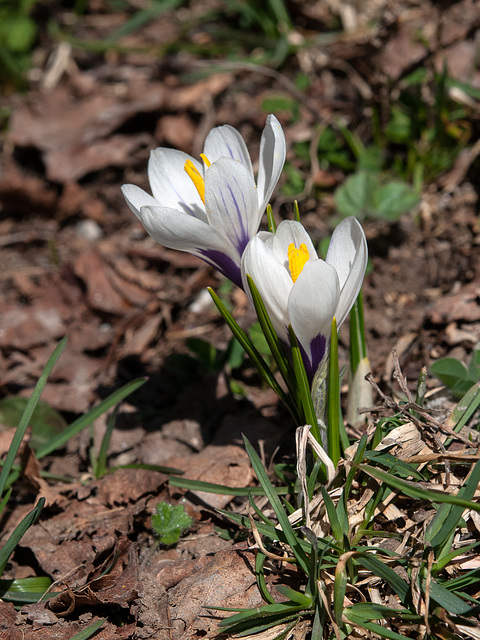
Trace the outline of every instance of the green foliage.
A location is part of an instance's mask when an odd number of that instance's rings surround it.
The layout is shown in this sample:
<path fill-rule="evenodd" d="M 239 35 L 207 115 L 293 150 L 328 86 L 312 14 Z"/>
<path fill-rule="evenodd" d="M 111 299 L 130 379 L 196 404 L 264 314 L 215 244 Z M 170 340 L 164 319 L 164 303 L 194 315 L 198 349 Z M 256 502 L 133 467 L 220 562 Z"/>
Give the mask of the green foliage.
<path fill-rule="evenodd" d="M 270 0 L 260 3 L 250 0 L 224 0 L 211 6 L 207 2 L 202 13 L 196 12 L 192 18 L 187 11 L 182 17 L 182 36 L 173 38 L 156 49 L 159 55 L 187 51 L 200 55 L 204 58 L 221 58 L 235 62 L 250 62 L 267 64 L 273 67 L 279 67 L 296 48 L 290 41 L 289 36 L 292 29 L 292 22 L 284 0 Z M 67 40 L 74 46 L 99 52 L 111 50 L 122 51 L 127 49 L 121 45 L 121 39 L 133 33 L 168 11 L 174 11 L 189 3 L 185 0 L 150 0 L 134 11 L 124 24 L 102 40 L 84 40 L 71 36 L 67 29 L 62 30 L 55 24 L 58 39 Z M 110 11 L 130 11 L 133 5 L 122 0 L 110 0 L 107 6 Z M 200 43 L 191 38 L 192 32 L 197 32 L 200 27 L 208 36 L 207 41 Z M 88 0 L 76 0 L 75 10 L 78 16 L 86 10 Z M 195 71 L 189 75 L 190 79 L 197 80 L 203 73 Z M 301 87 L 306 85 L 305 78 L 298 78 Z"/>
<path fill-rule="evenodd" d="M 98 630 L 103 626 L 106 621 L 106 618 L 101 618 L 91 623 L 84 629 L 80 631 L 71 638 L 71 640 L 88 640 L 96 635 L 97 630 Z"/>
<path fill-rule="evenodd" d="M 477 345 L 472 354 L 468 367 L 458 360 L 450 357 L 442 358 L 431 364 L 431 372 L 443 382 L 452 392 L 455 398 L 459 399 L 476 383 L 480 380 L 480 349 Z"/>
<path fill-rule="evenodd" d="M 384 131 L 387 141 L 404 149 L 407 162 L 406 169 L 412 176 L 418 171 L 426 182 L 434 179 L 438 174 L 450 168 L 458 154 L 466 145 L 470 137 L 470 127 L 467 121 L 469 110 L 452 99 L 450 89 L 457 86 L 468 94 L 473 88 L 449 78 L 446 66 L 442 71 L 432 74 L 424 68 L 420 68 L 402 80 L 399 98 L 391 107 L 391 118 Z M 430 99 L 425 101 L 425 93 L 430 94 Z"/>
<path fill-rule="evenodd" d="M 318 157 L 320 168 L 326 170 L 332 167 L 338 167 L 344 170 L 350 171 L 355 168 L 355 163 L 342 135 L 332 127 L 328 126 L 323 129 L 319 138 L 318 147 Z M 306 147 L 306 159 L 308 159 L 308 147 Z"/>
<path fill-rule="evenodd" d="M 348 177 L 343 185 L 338 188 L 335 194 L 335 202 L 339 213 L 343 216 L 354 216 L 361 220 L 368 218 L 378 218 L 394 223 L 401 215 L 410 211 L 419 202 L 419 196 L 408 184 L 401 180 L 387 178 L 380 173 L 371 173 L 361 170 Z"/>
<path fill-rule="evenodd" d="M 2 462 L 0 477 L 0 516 L 5 508 L 11 496 L 12 486 L 20 476 L 21 468 L 15 461 L 27 429 L 31 424 L 33 432 L 32 441 L 35 446 L 36 458 L 40 459 L 62 446 L 79 431 L 88 426 L 98 417 L 144 383 L 145 379 L 134 381 L 114 392 L 98 405 L 68 426 L 58 414 L 40 401 L 40 397 L 51 373 L 66 345 L 67 341 L 65 337 L 57 346 L 48 361 L 29 399 L 25 400 L 16 398 L 7 399 L 1 403 L 1 419 L 14 426 L 18 419 L 14 436 L 6 456 Z M 16 580 L 0 580 L 0 597 L 11 602 L 22 604 L 39 601 L 52 581 L 48 578 L 28 578 Z M 10 557 L 29 528 L 38 520 L 45 503 L 45 497 L 40 497 L 35 506 L 19 523 L 0 549 L 0 577 Z M 89 638 L 93 631 L 84 637 Z"/>
<path fill-rule="evenodd" d="M 286 162 L 284 166 L 284 182 L 282 186 L 282 194 L 291 197 L 296 196 L 303 191 L 305 183 L 305 179 L 299 169 L 289 162 Z"/>
<path fill-rule="evenodd" d="M 471 127 L 469 123 L 469 108 L 458 104 L 451 96 L 451 89 L 457 87 L 469 95 L 477 94 L 477 90 L 466 84 L 458 82 L 449 77 L 446 70 L 433 74 L 422 68 L 402 80 L 398 99 L 391 103 L 389 116 L 385 122 L 380 122 L 377 112 L 373 111 L 369 139 L 365 143 L 354 133 L 341 126 L 324 128 L 319 138 L 318 157 L 320 169 L 328 170 L 337 167 L 348 174 L 343 184 L 336 190 L 335 197 L 336 206 L 341 216 L 353 215 L 359 218 L 379 218 L 393 223 L 403 214 L 412 210 L 418 202 L 422 184 L 434 179 L 441 173 L 451 168 L 460 151 L 464 149 L 471 137 Z M 296 145 L 297 156 L 308 163 L 310 149 L 306 142 Z M 425 101 L 425 94 L 429 94 L 430 99 Z"/>
<path fill-rule="evenodd" d="M 373 146 L 365 148 L 358 137 L 343 129 L 344 135 L 357 160 L 357 170 L 335 191 L 335 203 L 340 214 L 345 217 L 353 215 L 361 220 L 368 218 L 379 218 L 394 223 L 402 214 L 411 210 L 419 202 L 419 193 L 401 178 L 394 178 L 386 170 L 385 165 L 384 154 L 379 147 Z"/>
<path fill-rule="evenodd" d="M 39 576 L 20 579 L 0 580 L 0 596 L 3 601 L 11 602 L 17 605 L 21 605 L 39 601 L 47 591 L 51 585 L 51 579 L 46 576 Z"/>
<path fill-rule="evenodd" d="M 287 96 L 283 94 L 276 94 L 278 95 L 273 95 L 263 100 L 261 106 L 262 110 L 267 114 L 272 113 L 278 114 L 282 112 L 289 116 L 289 120 L 293 123 L 299 120 L 299 109 L 300 105 L 296 99 Z"/>
<path fill-rule="evenodd" d="M 155 514 L 152 515 L 152 528 L 162 544 L 169 546 L 176 544 L 185 530 L 192 526 L 193 522 L 192 518 L 186 513 L 185 508 L 183 504 L 172 505 L 165 502 L 159 502 L 155 508 Z"/>
<path fill-rule="evenodd" d="M 0 511 L 0 515 L 6 503 L 5 489 L 12 484 L 12 477 L 11 475 L 14 462 L 26 431 L 39 400 L 42 392 L 47 382 L 49 376 L 62 352 L 66 345 L 66 337 L 58 345 L 49 359 L 42 374 L 39 379 L 35 388 L 25 407 L 21 417 L 13 439 L 6 457 L 0 475 L 0 497 L 2 500 Z"/>
<path fill-rule="evenodd" d="M 480 481 L 480 461 L 466 457 L 464 467 L 471 469 L 459 491 L 455 493 L 429 488 L 426 479 L 432 470 L 417 471 L 417 465 L 396 458 L 384 449 L 375 449 L 390 428 L 389 421 L 381 421 L 377 428 L 381 433 L 368 443 L 366 435 L 362 436 L 351 463 L 347 467 L 339 465 L 336 478 L 327 486 L 318 480 L 318 464 L 308 466 L 307 481 L 316 499 L 316 524 L 324 532 L 317 536 L 309 529 L 303 515 L 292 522 L 289 517 L 298 501 L 299 486 L 281 501 L 258 455 L 247 440 L 245 445 L 254 470 L 275 515 L 267 515 L 251 500 L 257 520 L 226 512 L 221 512 L 233 522 L 253 530 L 263 541 L 254 566 L 258 587 L 265 601 L 264 605 L 255 609 L 221 609 L 234 614 L 219 623 L 227 634 L 254 635 L 269 631 L 272 637 L 284 637 L 281 628 L 293 629 L 300 621 L 311 620 L 312 637 L 321 638 L 333 637 L 332 626 L 336 637 L 348 637 L 355 627 L 358 633 L 370 632 L 379 637 L 397 639 L 405 637 L 398 632 L 407 626 L 429 624 L 433 635 L 447 624 L 471 625 L 476 619 L 478 570 L 472 570 L 454 579 L 443 570 L 453 560 L 478 547 L 478 541 L 466 547 L 454 542 L 465 510 L 480 511 L 480 504 L 472 501 Z M 397 538 L 400 543 L 404 533 L 397 533 L 377 512 L 378 506 L 391 500 L 392 492 L 398 495 L 397 505 L 408 501 L 408 510 L 433 510 L 435 514 L 422 537 L 418 536 L 402 553 L 393 552 L 391 545 L 382 545 L 382 538 Z M 296 567 L 296 576 L 303 575 L 303 586 L 276 585 L 275 589 L 284 597 L 281 603 L 276 602 L 267 586 L 264 563 L 269 554 L 280 555 L 279 547 L 286 562 Z M 454 410 L 451 426 L 454 430 L 480 407 L 480 387 L 470 391 Z M 365 589 L 370 580 L 387 587 L 396 603 L 394 608 L 369 601 Z M 364 521 L 358 524 L 356 507 L 367 489 L 371 496 L 363 501 Z M 413 409 L 392 419 L 392 426 L 404 425 L 414 413 Z M 428 609 L 419 614 L 411 593 L 417 593 Z M 324 577 L 333 575 L 335 580 L 329 589 L 325 589 Z M 347 589 L 352 589 L 354 603 L 346 604 Z M 210 608 L 215 608 L 214 603 L 205 603 Z"/>
<path fill-rule="evenodd" d="M 30 419 L 29 424 L 32 430 L 29 444 L 35 451 L 68 426 L 62 415 L 40 400 L 36 406 Z M 0 400 L 0 423 L 14 428 L 18 425 L 28 403 L 28 399 L 21 397 L 10 397 Z"/>
<path fill-rule="evenodd" d="M 332 321 L 328 372 L 327 385 L 328 396 L 327 405 L 327 431 L 328 455 L 336 466 L 340 457 L 340 432 L 343 425 L 343 420 L 340 402 L 340 381 L 338 357 L 338 336 L 336 318 L 334 317 Z"/>
<path fill-rule="evenodd" d="M 209 342 L 199 338 L 188 338 L 187 345 L 194 354 L 196 358 L 206 373 L 219 373 L 226 365 L 230 370 L 238 368 L 242 365 L 244 354 L 243 350 L 238 342 L 235 338 L 231 339 L 226 349 L 222 350 L 216 348 Z"/>
<path fill-rule="evenodd" d="M 38 0 L 4 0 L 0 5 L 0 85 L 9 82 L 17 86 L 21 85 L 24 74 L 30 66 L 30 52 L 37 35 L 37 27 L 35 22 L 31 17 L 31 11 Z"/>
<path fill-rule="evenodd" d="M 40 498 L 34 509 L 27 514 L 9 537 L 0 550 L 0 575 L 2 575 L 9 558 L 27 531 L 35 522 L 38 518 L 45 504 L 45 498 Z"/>
<path fill-rule="evenodd" d="M 276 66 L 282 64 L 293 48 L 289 42 L 288 36 L 292 29 L 292 23 L 285 0 L 269 0 L 259 3 L 254 0 L 225 0 L 229 12 L 236 12 L 240 33 L 263 33 L 264 37 L 262 41 L 264 48 L 264 60 Z M 239 41 L 239 33 L 235 39 Z"/>

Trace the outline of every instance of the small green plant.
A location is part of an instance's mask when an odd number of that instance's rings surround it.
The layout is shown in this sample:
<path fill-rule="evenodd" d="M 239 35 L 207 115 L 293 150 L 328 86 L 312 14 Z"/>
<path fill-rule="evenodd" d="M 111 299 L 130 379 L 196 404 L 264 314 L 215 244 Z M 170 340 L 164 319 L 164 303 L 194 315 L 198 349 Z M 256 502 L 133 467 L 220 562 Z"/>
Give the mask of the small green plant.
<path fill-rule="evenodd" d="M 184 531 L 191 527 L 193 523 L 193 519 L 186 513 L 184 505 L 182 504 L 173 505 L 165 502 L 159 502 L 155 508 L 155 512 L 152 516 L 152 527 L 160 542 L 166 546 L 170 546 L 176 544 L 179 540 Z"/>
<path fill-rule="evenodd" d="M 401 178 L 393 176 L 385 167 L 385 154 L 377 146 L 365 147 L 358 137 L 344 130 L 345 136 L 357 160 L 357 168 L 335 192 L 335 202 L 337 209 L 341 216 L 345 217 L 353 215 L 360 219 L 371 218 L 378 218 L 394 223 L 401 215 L 410 211 L 419 201 L 419 192 Z"/>
<path fill-rule="evenodd" d="M 472 386 L 480 380 L 480 345 L 477 345 L 473 351 L 468 367 L 458 360 L 450 357 L 442 358 L 433 363 L 430 368 L 432 373 L 444 383 L 449 388 L 456 399 L 460 399 Z"/>
<path fill-rule="evenodd" d="M 407 183 L 399 179 L 390 179 L 380 172 L 371 172 L 361 169 L 348 177 L 335 193 L 335 202 L 339 213 L 343 216 L 354 215 L 362 220 L 366 218 L 377 218 L 392 222 L 398 220 L 401 215 L 411 211 L 419 201 L 419 196 Z"/>

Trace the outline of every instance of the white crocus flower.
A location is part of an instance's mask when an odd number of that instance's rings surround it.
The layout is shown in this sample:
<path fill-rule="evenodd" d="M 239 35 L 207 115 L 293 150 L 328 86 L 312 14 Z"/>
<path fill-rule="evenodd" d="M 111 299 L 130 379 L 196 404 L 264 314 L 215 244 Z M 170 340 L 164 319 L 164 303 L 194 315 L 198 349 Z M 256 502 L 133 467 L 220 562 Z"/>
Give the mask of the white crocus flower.
<path fill-rule="evenodd" d="M 332 320 L 336 317 L 338 327 L 344 322 L 361 289 L 367 262 L 367 246 L 363 229 L 354 217 L 348 217 L 338 225 L 332 236 L 326 260 L 319 259 L 309 235 L 298 221 L 282 221 L 274 234 L 262 232 L 251 240 L 244 253 L 242 263 L 242 276 L 245 290 L 249 293 L 246 275 L 251 276 L 265 305 L 278 336 L 288 345 L 288 325 L 292 326 L 300 345 L 307 373 L 312 382 L 328 351 Z"/>
<path fill-rule="evenodd" d="M 159 148 L 151 152 L 148 168 L 148 175 L 153 197 L 135 185 L 127 184 L 122 187 L 123 194 L 130 208 L 153 238 L 166 247 L 192 253 L 202 258 L 238 285 L 242 286 L 240 268 L 242 254 L 250 239 L 257 233 L 263 214 L 282 171 L 285 159 L 286 147 L 283 130 L 275 116 L 269 114 L 260 142 L 259 166 L 256 186 L 251 160 L 246 145 L 238 131 L 227 124 L 211 130 L 206 139 L 201 162 L 178 150 Z"/>

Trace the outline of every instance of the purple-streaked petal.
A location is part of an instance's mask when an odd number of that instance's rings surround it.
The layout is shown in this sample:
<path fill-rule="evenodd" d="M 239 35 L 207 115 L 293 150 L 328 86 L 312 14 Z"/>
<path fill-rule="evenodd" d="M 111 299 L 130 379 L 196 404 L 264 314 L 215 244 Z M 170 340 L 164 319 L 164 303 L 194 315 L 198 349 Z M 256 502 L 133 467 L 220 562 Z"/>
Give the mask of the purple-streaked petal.
<path fill-rule="evenodd" d="M 308 358 L 310 371 L 314 374 L 324 354 L 331 332 L 331 323 L 336 311 L 340 290 L 338 277 L 335 268 L 318 259 L 307 262 L 297 279 L 291 291 L 288 302 L 288 313 L 292 327 Z"/>
<path fill-rule="evenodd" d="M 152 196 L 136 185 L 126 184 L 121 187 L 123 195 L 129 207 L 136 217 L 141 221 L 140 209 L 144 206 L 158 206 L 159 204 Z"/>
<path fill-rule="evenodd" d="M 293 282 L 288 273 L 272 252 L 259 237 L 255 236 L 248 244 L 242 258 L 242 278 L 245 292 L 251 298 L 247 280 L 247 275 L 251 276 L 265 305 L 277 335 L 286 343 L 288 343 L 288 328 L 289 321 L 287 308 L 288 304 L 288 298 L 293 286 Z"/>
<path fill-rule="evenodd" d="M 177 209 L 205 221 L 205 207 L 193 182 L 185 170 L 185 164 L 189 159 L 203 176 L 204 168 L 202 164 L 184 152 L 160 147 L 151 151 L 148 166 L 148 174 L 153 196 L 161 206 L 172 209 Z"/>
<path fill-rule="evenodd" d="M 282 262 L 287 270 L 289 270 L 288 257 L 288 247 L 292 242 L 298 250 L 301 244 L 305 244 L 311 260 L 317 259 L 317 254 L 309 235 L 301 224 L 296 221 L 284 220 L 279 224 L 275 233 L 268 242 L 272 249 L 278 260 Z"/>
<path fill-rule="evenodd" d="M 311 385 L 319 366 L 323 359 L 328 349 L 327 336 L 325 336 L 320 334 L 311 340 L 308 350 L 304 348 L 301 342 L 299 342 L 299 346 L 308 380 Z"/>
<path fill-rule="evenodd" d="M 327 255 L 326 262 L 336 269 L 339 279 L 341 292 L 336 314 L 337 325 L 339 328 L 348 315 L 361 289 L 367 264 L 368 252 L 365 235 L 361 226 L 354 217 L 348 217 L 337 226 L 332 236 Z"/>
<path fill-rule="evenodd" d="M 220 158 L 207 169 L 205 177 L 205 200 L 208 223 L 221 234 L 228 238 L 241 256 L 250 239 L 257 231 L 257 205 L 255 184 L 252 176 L 240 162 L 227 158 Z"/>
<path fill-rule="evenodd" d="M 257 178 L 258 196 L 259 214 L 261 218 L 274 190 L 283 169 L 286 155 L 286 145 L 285 138 L 282 127 L 277 119 L 274 115 L 269 115 L 263 132 L 260 145 L 258 177 Z"/>
<path fill-rule="evenodd" d="M 197 254 L 235 284 L 241 288 L 243 288 L 240 266 L 228 255 L 224 252 L 212 249 L 201 249 Z"/>
<path fill-rule="evenodd" d="M 205 140 L 204 153 L 211 164 L 223 157 L 233 159 L 239 161 L 249 172 L 253 176 L 253 169 L 249 153 L 243 138 L 237 130 L 229 125 L 224 125 L 212 129 Z"/>
<path fill-rule="evenodd" d="M 217 268 L 228 277 L 227 270 L 231 270 L 234 274 L 237 282 L 239 279 L 240 257 L 232 245 L 214 229 L 207 224 L 187 214 L 169 208 L 145 206 L 140 211 L 142 224 L 146 230 L 154 239 L 165 247 L 191 253 L 200 257 Z M 236 264 L 236 270 L 231 266 Z"/>

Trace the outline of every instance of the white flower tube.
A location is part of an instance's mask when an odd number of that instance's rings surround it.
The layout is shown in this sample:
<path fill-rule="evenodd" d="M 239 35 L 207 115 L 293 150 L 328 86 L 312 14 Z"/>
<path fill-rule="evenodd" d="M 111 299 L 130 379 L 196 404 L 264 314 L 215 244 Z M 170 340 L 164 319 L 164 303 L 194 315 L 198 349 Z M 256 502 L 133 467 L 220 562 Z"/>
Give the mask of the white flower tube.
<path fill-rule="evenodd" d="M 285 161 L 286 145 L 282 128 L 275 116 L 269 114 L 261 139 L 258 178 L 256 185 L 249 153 L 241 135 L 233 127 L 226 125 L 215 128 L 209 133 L 205 142 L 202 163 L 178 150 L 159 148 L 151 152 L 148 168 L 148 175 L 153 197 L 135 185 L 123 185 L 122 191 L 128 205 L 152 237 L 166 247 L 191 253 L 202 258 L 238 285 L 242 286 L 240 268 L 242 255 L 248 242 L 257 232 L 267 204 L 279 179 Z"/>
<path fill-rule="evenodd" d="M 333 233 L 326 261 L 319 259 L 310 238 L 300 222 L 284 221 L 279 225 L 275 234 L 261 232 L 249 242 L 242 259 L 242 276 L 245 290 L 249 293 L 247 275 L 252 278 L 265 305 L 277 335 L 288 344 L 288 325 L 292 326 L 301 347 L 307 373 L 311 382 L 328 349 L 332 320 L 335 315 L 338 328 L 346 318 L 361 289 L 367 262 L 367 246 L 363 229 L 354 217 L 342 221 Z"/>

